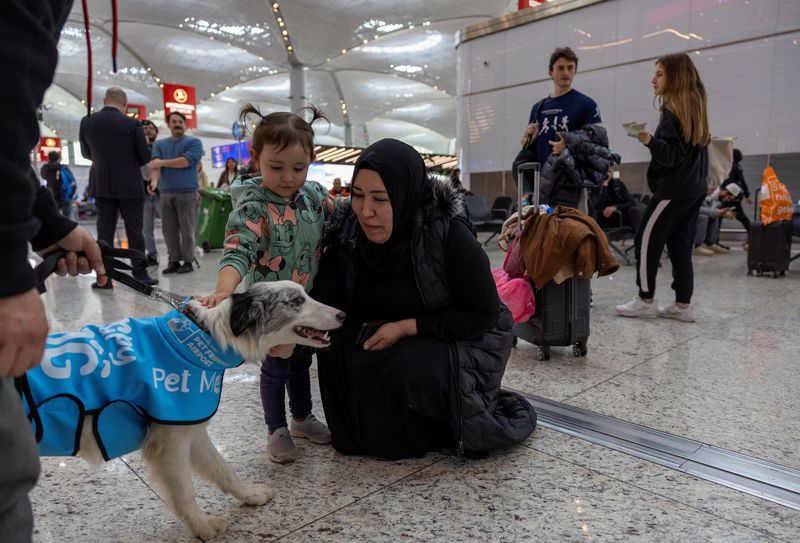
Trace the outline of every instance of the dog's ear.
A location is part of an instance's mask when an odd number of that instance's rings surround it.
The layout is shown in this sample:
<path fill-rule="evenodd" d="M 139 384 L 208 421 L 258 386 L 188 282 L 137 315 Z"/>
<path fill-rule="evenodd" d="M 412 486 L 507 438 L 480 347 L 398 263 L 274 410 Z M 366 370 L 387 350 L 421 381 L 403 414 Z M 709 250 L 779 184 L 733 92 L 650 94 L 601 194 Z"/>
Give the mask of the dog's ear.
<path fill-rule="evenodd" d="M 238 337 L 243 333 L 252 328 L 262 328 L 265 322 L 269 319 L 271 310 L 268 304 L 264 303 L 264 300 L 257 299 L 248 292 L 236 293 L 231 296 L 232 303 L 230 315 L 230 326 L 234 336 Z"/>

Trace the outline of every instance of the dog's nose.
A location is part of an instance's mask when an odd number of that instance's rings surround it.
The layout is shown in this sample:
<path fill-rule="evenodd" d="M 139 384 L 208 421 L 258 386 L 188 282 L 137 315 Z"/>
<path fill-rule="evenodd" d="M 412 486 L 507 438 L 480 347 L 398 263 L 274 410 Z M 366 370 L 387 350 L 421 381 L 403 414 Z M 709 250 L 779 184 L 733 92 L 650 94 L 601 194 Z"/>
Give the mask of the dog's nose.
<path fill-rule="evenodd" d="M 340 322 L 344 322 L 346 318 L 346 316 L 345 312 L 341 311 L 338 311 L 336 315 L 336 319 Z"/>

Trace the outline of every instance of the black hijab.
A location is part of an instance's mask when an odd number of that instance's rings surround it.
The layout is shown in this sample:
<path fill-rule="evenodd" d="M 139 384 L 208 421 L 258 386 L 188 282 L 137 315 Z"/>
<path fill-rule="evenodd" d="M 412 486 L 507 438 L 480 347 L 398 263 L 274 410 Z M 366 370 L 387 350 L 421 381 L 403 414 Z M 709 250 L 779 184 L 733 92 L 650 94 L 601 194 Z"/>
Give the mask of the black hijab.
<path fill-rule="evenodd" d="M 392 209 L 393 217 L 392 234 L 386 242 L 380 244 L 371 242 L 360 228 L 358 244 L 362 261 L 370 270 L 378 272 L 405 271 L 410 263 L 410 244 L 415 216 L 432 195 L 424 162 L 420 154 L 409 145 L 394 139 L 383 139 L 367 147 L 356 162 L 353 174 L 353 182 L 360 169 L 368 169 L 379 174 L 385 186 Z"/>

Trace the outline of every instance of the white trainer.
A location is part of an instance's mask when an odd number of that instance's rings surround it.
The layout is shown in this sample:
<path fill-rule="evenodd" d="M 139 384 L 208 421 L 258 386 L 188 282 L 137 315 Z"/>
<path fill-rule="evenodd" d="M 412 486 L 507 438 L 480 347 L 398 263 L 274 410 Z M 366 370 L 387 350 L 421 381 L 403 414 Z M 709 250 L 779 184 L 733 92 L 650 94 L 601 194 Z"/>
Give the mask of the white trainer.
<path fill-rule="evenodd" d="M 715 251 L 708 247 L 703 245 L 699 245 L 694 248 L 692 254 L 698 256 L 712 256 L 716 254 Z"/>
<path fill-rule="evenodd" d="M 659 314 L 659 310 L 657 305 L 653 300 L 649 303 L 642 300 L 640 297 L 637 296 L 628 303 L 616 306 L 616 310 L 619 315 L 627 317 L 657 317 Z"/>
<path fill-rule="evenodd" d="M 711 249 L 714 253 L 721 254 L 727 254 L 729 253 L 729 249 L 722 246 L 716 243 L 709 246 L 705 246 Z"/>
<path fill-rule="evenodd" d="M 668 318 L 688 322 L 695 322 L 691 305 L 683 308 L 674 303 L 667 307 L 659 309 L 659 317 Z"/>

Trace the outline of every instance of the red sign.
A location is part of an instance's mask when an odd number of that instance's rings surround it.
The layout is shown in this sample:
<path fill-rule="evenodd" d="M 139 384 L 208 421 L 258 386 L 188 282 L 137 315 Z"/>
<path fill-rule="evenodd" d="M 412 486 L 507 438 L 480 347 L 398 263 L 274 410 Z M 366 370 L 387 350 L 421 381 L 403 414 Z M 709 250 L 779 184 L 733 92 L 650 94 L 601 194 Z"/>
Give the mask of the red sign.
<path fill-rule="evenodd" d="M 195 88 L 190 86 L 165 83 L 163 87 L 163 95 L 165 111 L 165 117 L 174 111 L 178 111 L 186 116 L 186 128 L 197 128 L 196 103 L 196 99 Z"/>
<path fill-rule="evenodd" d="M 55 151 L 61 152 L 62 147 L 60 138 L 48 136 L 46 137 L 41 137 L 37 148 L 40 160 L 44 162 L 48 160 L 48 152 Z"/>
<path fill-rule="evenodd" d="M 147 114 L 145 105 L 128 103 L 127 108 L 126 115 L 137 120 L 141 120 L 145 119 Z"/>
<path fill-rule="evenodd" d="M 535 6 L 537 4 L 542 4 L 548 2 L 552 0 L 518 0 L 518 10 L 521 10 Z"/>

